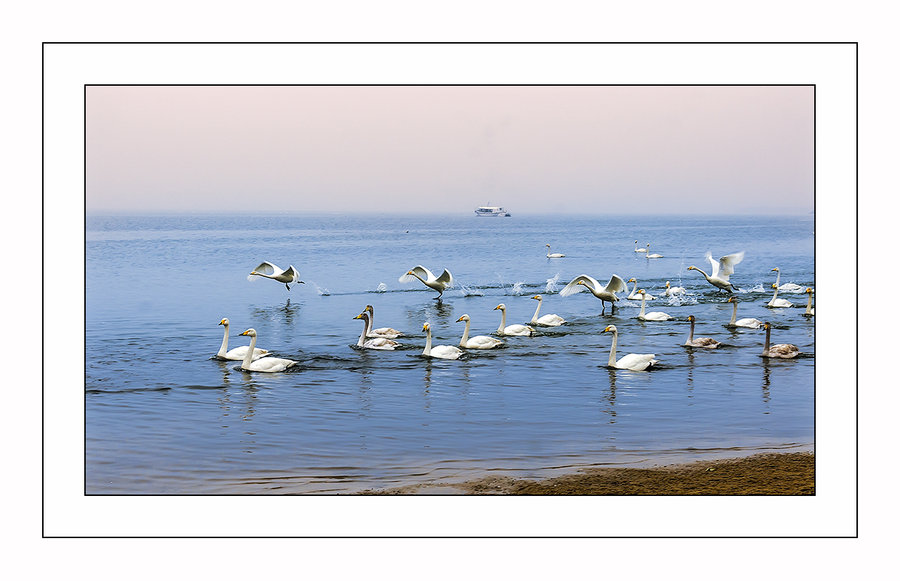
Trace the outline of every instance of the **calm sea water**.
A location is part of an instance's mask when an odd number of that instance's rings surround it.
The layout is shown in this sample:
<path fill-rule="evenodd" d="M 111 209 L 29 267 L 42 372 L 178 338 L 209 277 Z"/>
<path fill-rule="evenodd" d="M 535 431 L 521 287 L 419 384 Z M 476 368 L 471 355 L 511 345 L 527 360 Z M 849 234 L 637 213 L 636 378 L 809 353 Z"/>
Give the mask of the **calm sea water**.
<path fill-rule="evenodd" d="M 814 441 L 814 321 L 803 317 L 806 294 L 778 293 L 796 304 L 794 308 L 766 309 L 777 265 L 785 281 L 814 287 L 813 217 L 538 217 L 484 218 L 465 216 L 275 216 L 88 217 L 86 237 L 86 491 L 90 494 L 190 494 L 339 493 L 425 482 L 449 483 L 486 475 L 541 478 L 585 466 L 653 464 L 775 450 L 811 449 Z M 472 353 L 457 362 L 421 358 L 424 321 L 432 324 L 435 344 L 458 344 L 463 328 L 459 315 L 470 314 L 473 335 L 494 333 L 500 321 L 497 303 L 507 304 L 508 324 L 528 322 L 534 312 L 536 292 L 545 296 L 541 314 L 557 313 L 569 321 L 560 328 L 542 328 L 536 337 L 507 337 L 505 349 Z M 773 342 L 795 343 L 805 355 L 795 360 L 769 362 L 759 357 L 764 331 L 725 329 L 733 306 L 688 265 L 708 270 L 707 249 L 715 256 L 747 251 L 731 280 L 740 288 L 738 315 L 773 322 Z M 613 313 L 586 291 L 564 298 L 557 291 L 582 272 L 605 283 L 613 272 L 658 296 L 667 282 L 688 288 L 683 300 L 656 299 L 647 305 L 676 317 L 667 323 L 638 321 L 639 302 L 622 301 Z M 300 362 L 298 367 L 280 375 L 242 373 L 239 362 L 212 360 L 222 340 L 224 316 L 231 320 L 229 348 L 249 342 L 238 334 L 251 326 L 259 333 L 259 346 Z M 355 350 L 363 322 L 352 319 L 368 304 L 375 306 L 375 325 L 401 329 L 405 348 L 392 352 Z M 600 333 L 608 323 L 619 327 L 619 353 L 655 353 L 662 366 L 649 373 L 605 369 L 612 337 Z M 448 267 L 457 281 L 440 302 L 420 282 L 399 283 L 397 278 L 419 263 L 437 273 Z M 247 281 L 247 274 L 262 260 L 298 267 L 305 283 L 290 290 L 272 280 Z M 697 317 L 697 335 L 714 337 L 726 345 L 715 351 L 684 349 L 689 315 Z M 635 238 L 665 257 L 651 261 L 633 251 Z M 545 258 L 547 244 L 564 259 Z"/>

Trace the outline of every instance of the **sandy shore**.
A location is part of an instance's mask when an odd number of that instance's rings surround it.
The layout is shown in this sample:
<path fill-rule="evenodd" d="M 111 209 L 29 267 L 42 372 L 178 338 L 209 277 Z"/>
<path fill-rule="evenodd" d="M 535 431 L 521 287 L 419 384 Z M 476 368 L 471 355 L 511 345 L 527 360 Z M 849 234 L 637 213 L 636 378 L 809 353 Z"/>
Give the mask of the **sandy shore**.
<path fill-rule="evenodd" d="M 646 468 L 595 468 L 576 473 L 538 481 L 500 477 L 492 477 L 447 485 L 420 484 L 384 490 L 368 490 L 360 494 L 433 494 L 570 495 L 815 495 L 815 455 L 810 452 L 791 453 L 768 453 L 733 459 L 724 459 Z"/>

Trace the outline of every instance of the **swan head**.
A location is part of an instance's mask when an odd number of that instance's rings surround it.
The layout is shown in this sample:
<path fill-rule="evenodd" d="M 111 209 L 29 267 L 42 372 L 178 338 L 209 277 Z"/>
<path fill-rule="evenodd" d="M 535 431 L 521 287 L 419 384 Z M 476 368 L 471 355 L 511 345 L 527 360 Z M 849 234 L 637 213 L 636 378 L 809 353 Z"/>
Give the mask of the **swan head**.
<path fill-rule="evenodd" d="M 732 303 L 736 303 L 738 302 L 736 298 L 732 296 L 728 298 L 727 302 Z"/>
<path fill-rule="evenodd" d="M 545 244 L 546 247 L 549 248 L 550 248 L 550 245 L 549 244 Z"/>
<path fill-rule="evenodd" d="M 615 325 L 608 325 L 602 332 L 602 333 L 609 332 L 617 333 L 617 329 Z"/>
<path fill-rule="evenodd" d="M 584 280 L 579 280 L 576 284 L 578 285 L 582 285 L 587 286 L 585 281 Z"/>
<path fill-rule="evenodd" d="M 506 307 L 505 304 L 502 303 L 498 305 L 492 310 L 500 310 L 505 311 Z"/>
<path fill-rule="evenodd" d="M 255 337 L 257 336 L 257 332 L 252 328 L 245 331 L 240 334 L 242 336 L 246 336 Z"/>
<path fill-rule="evenodd" d="M 689 270 L 698 270 L 697 267 L 693 266 L 690 266 L 686 269 Z"/>
<path fill-rule="evenodd" d="M 777 288 L 777 286 L 774 282 L 771 286 L 772 289 Z"/>
<path fill-rule="evenodd" d="M 530 297 L 534 300 L 542 301 L 542 295 L 539 294 L 532 297 Z"/>
<path fill-rule="evenodd" d="M 466 314 L 464 314 L 458 318 L 456 322 L 466 321 L 470 321 L 470 317 Z"/>
<path fill-rule="evenodd" d="M 695 321 L 695 317 L 693 315 L 689 315 L 687 320 L 693 323 Z"/>
<path fill-rule="evenodd" d="M 635 282 L 636 284 L 636 280 L 635 278 L 631 278 L 626 282 Z"/>
<path fill-rule="evenodd" d="M 780 268 L 776 267 L 771 270 L 777 272 L 780 270 L 778 269 Z"/>
<path fill-rule="evenodd" d="M 642 295 L 646 294 L 645 293 L 645 290 L 643 289 L 641 289 L 637 292 Z"/>
<path fill-rule="evenodd" d="M 423 326 L 422 330 L 425 331 L 430 331 L 430 324 L 426 322 L 426 323 L 423 324 Z"/>
<path fill-rule="evenodd" d="M 373 309 L 372 305 L 366 305 L 364 312 L 368 312 L 373 313 Z"/>
<path fill-rule="evenodd" d="M 364 312 L 357 315 L 358 316 L 353 317 L 353 319 L 363 319 L 367 317 L 367 312 L 364 311 Z"/>
<path fill-rule="evenodd" d="M 668 281 L 667 280 L 665 284 L 666 288 L 670 288 L 670 282 Z"/>
<path fill-rule="evenodd" d="M 809 287 L 803 292 L 811 294 L 813 291 L 813 289 Z"/>
<path fill-rule="evenodd" d="M 763 325 L 763 327 L 765 330 L 769 330 L 771 328 L 771 324 L 769 322 L 765 322 Z"/>
<path fill-rule="evenodd" d="M 217 324 L 219 325 L 223 325 L 227 326 L 231 323 L 230 322 L 228 318 L 224 318 Z"/>

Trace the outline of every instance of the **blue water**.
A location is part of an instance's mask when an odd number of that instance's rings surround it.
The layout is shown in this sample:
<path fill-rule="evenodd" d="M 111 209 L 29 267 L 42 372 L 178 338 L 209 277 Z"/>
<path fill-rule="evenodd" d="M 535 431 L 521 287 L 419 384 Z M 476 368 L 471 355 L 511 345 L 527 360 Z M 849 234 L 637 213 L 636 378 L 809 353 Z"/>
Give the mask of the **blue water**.
<path fill-rule="evenodd" d="M 807 294 L 778 293 L 796 304 L 795 308 L 766 309 L 777 265 L 785 282 L 814 287 L 813 217 L 528 217 L 509 218 L 462 216 L 270 216 L 88 217 L 86 235 L 86 491 L 90 493 L 178 494 L 339 493 L 425 482 L 446 484 L 490 474 L 532 478 L 601 465 L 643 465 L 775 450 L 811 449 L 814 442 L 814 320 L 803 317 Z M 472 352 L 457 362 L 421 358 L 424 321 L 432 324 L 435 344 L 458 344 L 463 328 L 459 315 L 470 314 L 473 335 L 494 333 L 499 323 L 498 302 L 508 305 L 508 324 L 528 322 L 536 308 L 535 292 L 545 296 L 541 314 L 557 313 L 569 321 L 560 328 L 542 328 L 536 337 L 509 337 L 503 350 Z M 732 312 L 726 293 L 709 285 L 690 265 L 709 271 L 705 251 L 715 255 L 747 251 L 731 280 L 740 289 L 738 315 L 773 322 L 772 343 L 796 343 L 804 355 L 787 361 L 761 359 L 764 331 L 725 329 Z M 647 310 L 662 310 L 676 317 L 670 322 L 637 321 L 639 302 L 621 300 L 613 313 L 586 291 L 564 298 L 557 291 L 582 272 L 605 283 L 613 272 L 658 296 L 667 282 L 688 288 L 684 300 L 650 300 Z M 249 343 L 239 332 L 254 327 L 261 346 L 301 363 L 284 374 L 242 373 L 239 362 L 213 360 L 223 337 L 222 317 L 231 319 L 229 348 Z M 368 304 L 375 306 L 375 325 L 401 329 L 404 349 L 386 353 L 354 349 L 363 322 L 352 319 Z M 647 373 L 606 369 L 611 336 L 600 332 L 610 323 L 619 327 L 619 353 L 655 353 L 661 368 Z M 397 278 L 419 263 L 438 273 L 448 267 L 457 281 L 440 302 L 420 282 L 400 283 Z M 248 281 L 247 275 L 261 260 L 298 267 L 305 284 L 291 287 L 269 280 Z M 716 351 L 684 349 L 689 315 L 697 317 L 696 335 L 713 336 L 725 345 Z M 635 238 L 665 257 L 651 260 L 633 252 Z M 565 259 L 546 259 L 547 243 Z"/>

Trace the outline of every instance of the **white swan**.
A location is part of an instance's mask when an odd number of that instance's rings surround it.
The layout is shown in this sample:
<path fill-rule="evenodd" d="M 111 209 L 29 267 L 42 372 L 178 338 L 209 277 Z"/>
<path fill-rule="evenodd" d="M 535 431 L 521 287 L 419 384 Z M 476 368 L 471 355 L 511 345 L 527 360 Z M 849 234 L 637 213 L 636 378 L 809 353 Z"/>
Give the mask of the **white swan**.
<path fill-rule="evenodd" d="M 617 275 L 613 274 L 605 287 L 601 285 L 597 280 L 587 275 L 583 274 L 576 277 L 565 286 L 560 292 L 560 296 L 565 297 L 580 291 L 585 287 L 597 298 L 601 300 L 603 309 L 605 306 L 605 302 L 610 302 L 614 307 L 614 303 L 620 299 L 614 293 L 628 290 L 624 280 Z"/>
<path fill-rule="evenodd" d="M 645 291 L 642 289 L 638 291 L 642 299 L 640 312 L 637 318 L 646 321 L 666 321 L 672 319 L 672 316 L 660 311 L 645 313 L 646 302 L 644 298 Z"/>
<path fill-rule="evenodd" d="M 248 276 L 248 280 L 254 280 L 253 276 L 259 276 L 272 279 L 284 283 L 287 289 L 291 290 L 289 284 L 294 283 L 306 284 L 299 277 L 299 272 L 291 265 L 285 270 L 284 270 L 270 262 L 264 261 L 251 272 Z"/>
<path fill-rule="evenodd" d="M 224 335 L 222 343 L 219 350 L 216 355 L 216 358 L 222 360 L 243 360 L 249 349 L 247 345 L 238 347 L 228 350 L 229 328 L 230 322 L 228 318 L 222 318 L 218 325 L 224 325 Z M 270 353 L 267 349 L 256 348 L 253 353 L 253 360 L 268 356 Z"/>
<path fill-rule="evenodd" d="M 388 327 L 373 329 L 374 323 L 374 309 L 372 305 L 367 305 L 364 310 L 369 313 L 369 322 L 366 337 L 394 339 L 403 335 L 403 333 L 395 329 Z"/>
<path fill-rule="evenodd" d="M 663 258 L 663 255 L 655 253 L 651 254 L 649 250 L 650 245 L 649 242 L 646 246 L 647 248 L 646 253 L 646 258 L 651 259 Z"/>
<path fill-rule="evenodd" d="M 685 346 L 714 349 L 716 348 L 721 344 L 719 342 L 709 337 L 697 337 L 696 340 L 693 336 L 694 333 L 695 317 L 689 314 L 688 319 L 690 322 L 690 331 L 688 339 L 684 344 Z"/>
<path fill-rule="evenodd" d="M 655 354 L 629 354 L 616 361 L 617 333 L 617 328 L 613 325 L 609 325 L 601 332 L 612 332 L 613 336 L 607 367 L 619 369 L 626 369 L 636 371 L 643 371 L 651 368 L 659 362 L 654 359 Z"/>
<path fill-rule="evenodd" d="M 796 357 L 800 352 L 798 346 L 791 344 L 782 344 L 770 345 L 770 332 L 771 326 L 768 322 L 763 324 L 766 331 L 765 342 L 763 351 L 760 355 L 761 357 L 776 358 L 783 358 L 787 359 Z"/>
<path fill-rule="evenodd" d="M 393 350 L 401 345 L 401 344 L 388 338 L 382 337 L 367 339 L 369 331 L 371 327 L 371 320 L 369 311 L 365 311 L 353 318 L 355 319 L 364 319 L 364 326 L 358 341 L 357 346 L 361 348 L 380 350 Z"/>
<path fill-rule="evenodd" d="M 565 254 L 559 253 L 551 253 L 550 250 L 550 245 L 546 243 L 547 251 L 547 258 L 560 258 L 565 257 Z"/>
<path fill-rule="evenodd" d="M 248 371 L 267 372 L 281 372 L 297 364 L 297 362 L 292 360 L 282 358 L 268 357 L 252 360 L 251 354 L 251 350 L 255 349 L 257 338 L 257 334 L 255 330 L 251 328 L 240 334 L 243 336 L 251 336 L 250 348 L 244 358 L 241 365 L 241 369 Z"/>
<path fill-rule="evenodd" d="M 638 241 L 636 240 L 634 241 L 635 247 L 634 252 L 639 253 L 646 253 L 648 249 L 644 248 L 639 248 L 637 247 Z"/>
<path fill-rule="evenodd" d="M 721 257 L 717 263 L 713 258 L 711 254 L 708 250 L 705 256 L 711 265 L 711 274 L 708 274 L 695 266 L 689 266 L 687 270 L 696 270 L 702 274 L 710 284 L 716 287 L 727 291 L 732 292 L 735 287 L 729 281 L 730 275 L 734 273 L 734 266 L 742 261 L 745 253 L 741 252 Z"/>
<path fill-rule="evenodd" d="M 459 345 L 464 348 L 471 349 L 491 349 L 503 345 L 502 341 L 492 337 L 481 335 L 469 338 L 470 326 L 470 318 L 467 314 L 463 314 L 456 322 L 465 321 L 465 328 Z"/>
<path fill-rule="evenodd" d="M 778 273 L 776 279 L 776 284 L 779 290 L 785 292 L 791 292 L 796 293 L 803 292 L 803 287 L 794 283 L 786 283 L 782 285 L 780 283 L 780 271 L 778 267 L 776 267 L 771 270 Z"/>
<path fill-rule="evenodd" d="M 426 344 L 424 349 L 422 355 L 435 358 L 448 359 L 458 359 L 463 353 L 458 347 L 446 345 L 441 345 L 432 347 L 432 341 L 431 328 L 429 323 L 425 323 L 422 330 L 426 332 Z"/>
<path fill-rule="evenodd" d="M 543 299 L 542 295 L 538 294 L 530 298 L 538 301 L 538 304 L 533 316 L 529 322 L 531 325 L 546 326 L 559 326 L 567 322 L 563 318 L 555 314 L 547 314 L 539 318 L 538 316 L 541 308 Z"/>
<path fill-rule="evenodd" d="M 506 327 L 506 308 L 505 304 L 501 303 L 492 310 L 501 310 L 501 321 L 496 334 L 503 336 L 529 336 L 533 335 L 535 331 L 532 327 L 526 325 L 514 324 Z"/>
<path fill-rule="evenodd" d="M 776 298 L 779 290 L 776 284 L 773 282 L 772 287 L 775 291 L 772 298 L 766 305 L 767 307 L 774 308 L 783 308 L 792 307 L 793 303 L 785 299 Z"/>
<path fill-rule="evenodd" d="M 673 297 L 679 295 L 683 295 L 686 293 L 686 289 L 683 287 L 677 287 L 679 286 L 674 287 L 670 286 L 670 282 L 666 280 L 666 289 L 663 294 L 668 297 Z"/>
<path fill-rule="evenodd" d="M 757 329 L 764 324 L 763 322 L 754 318 L 743 318 L 739 320 L 736 320 L 737 310 L 737 305 L 738 301 L 737 298 L 732 296 L 733 297 L 729 297 L 728 301 L 734 304 L 733 312 L 729 323 L 724 326 L 729 327 L 740 327 Z"/>
<path fill-rule="evenodd" d="M 626 299 L 631 300 L 640 300 L 641 296 L 638 290 L 638 286 L 635 278 L 631 278 L 626 282 L 634 282 L 634 286 L 629 293 Z M 648 300 L 652 300 L 656 299 L 652 295 L 645 293 L 644 297 Z M 627 291 L 627 284 L 626 289 Z"/>
<path fill-rule="evenodd" d="M 808 301 L 804 315 L 805 316 L 815 316 L 815 310 L 812 304 L 812 295 L 813 291 L 812 288 L 807 288 L 805 291 L 808 296 Z"/>
<path fill-rule="evenodd" d="M 429 287 L 439 292 L 439 296 L 435 299 L 441 299 L 443 291 L 453 285 L 453 279 L 452 275 L 448 270 L 444 269 L 441 276 L 437 277 L 430 271 L 421 265 L 417 265 L 397 280 L 402 283 L 408 282 L 416 278 Z"/>

